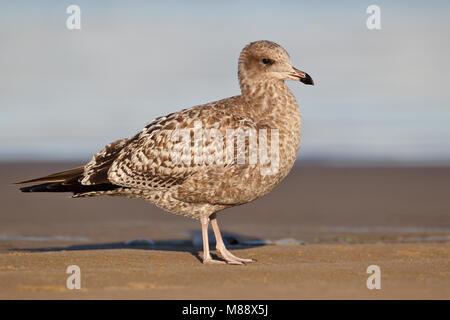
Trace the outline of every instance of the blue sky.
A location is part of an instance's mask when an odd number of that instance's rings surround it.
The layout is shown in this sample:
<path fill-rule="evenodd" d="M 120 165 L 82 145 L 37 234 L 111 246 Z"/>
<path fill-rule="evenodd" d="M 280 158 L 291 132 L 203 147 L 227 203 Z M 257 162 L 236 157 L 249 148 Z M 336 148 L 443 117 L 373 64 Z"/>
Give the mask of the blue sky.
<path fill-rule="evenodd" d="M 317 85 L 309 88 L 296 83 L 289 84 L 299 101 L 303 117 L 303 130 L 300 160 L 316 159 L 338 163 L 383 161 L 404 164 L 450 164 L 450 52 L 448 2 L 435 0 L 431 5 L 425 1 L 286 1 L 281 4 L 265 1 L 229 2 L 199 1 L 188 2 L 174 1 L 155 4 L 147 1 L 0 1 L 0 160 L 90 159 L 91 155 L 109 142 L 122 137 L 133 135 L 154 118 L 187 107 L 239 94 L 237 79 L 237 58 L 242 47 L 249 42 L 262 39 L 275 41 L 287 49 L 295 66 L 311 74 Z M 80 5 L 82 14 L 82 30 L 70 31 L 65 27 L 66 9 L 70 4 Z M 371 31 L 366 28 L 366 7 L 375 3 L 381 7 L 381 30 Z"/>

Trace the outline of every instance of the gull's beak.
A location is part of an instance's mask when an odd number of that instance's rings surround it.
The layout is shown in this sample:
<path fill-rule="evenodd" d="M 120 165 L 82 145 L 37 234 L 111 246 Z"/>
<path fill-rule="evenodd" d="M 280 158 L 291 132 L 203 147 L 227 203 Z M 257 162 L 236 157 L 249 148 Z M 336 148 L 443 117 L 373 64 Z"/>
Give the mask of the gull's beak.
<path fill-rule="evenodd" d="M 299 79 L 299 81 L 307 85 L 314 85 L 314 81 L 313 80 L 307 73 L 302 71 L 295 68 L 293 68 L 294 72 L 292 74 L 295 78 Z"/>

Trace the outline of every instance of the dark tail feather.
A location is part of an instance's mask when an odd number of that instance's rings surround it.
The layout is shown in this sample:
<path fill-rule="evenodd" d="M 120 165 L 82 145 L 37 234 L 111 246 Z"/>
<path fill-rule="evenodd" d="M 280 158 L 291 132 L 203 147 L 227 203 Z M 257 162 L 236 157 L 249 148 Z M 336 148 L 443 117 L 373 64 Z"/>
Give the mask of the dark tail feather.
<path fill-rule="evenodd" d="M 15 183 L 16 184 L 40 183 L 69 182 L 69 181 L 78 180 L 79 177 L 81 177 L 84 171 L 84 167 L 80 167 L 72 169 L 56 173 L 46 176 L 34 179 L 24 181 Z"/>
<path fill-rule="evenodd" d="M 43 184 L 34 185 L 32 186 L 22 187 L 19 189 L 23 192 L 50 192 L 51 190 L 52 185 L 59 185 L 56 183 L 45 183 Z"/>
<path fill-rule="evenodd" d="M 34 185 L 20 188 L 21 192 L 73 192 L 73 194 L 77 194 L 95 191 L 107 191 L 119 188 L 121 186 L 114 185 L 110 183 L 104 183 L 92 185 L 82 185 L 80 182 L 84 172 L 84 167 L 77 168 L 56 173 L 43 177 L 25 181 L 16 183 L 16 184 L 39 183 Z"/>
<path fill-rule="evenodd" d="M 73 194 L 77 194 L 95 191 L 107 191 L 116 189 L 120 187 L 116 185 L 110 184 L 86 185 L 83 185 L 77 181 L 76 183 L 67 184 L 61 183 L 46 183 L 24 187 L 19 188 L 23 192 L 73 192 Z"/>

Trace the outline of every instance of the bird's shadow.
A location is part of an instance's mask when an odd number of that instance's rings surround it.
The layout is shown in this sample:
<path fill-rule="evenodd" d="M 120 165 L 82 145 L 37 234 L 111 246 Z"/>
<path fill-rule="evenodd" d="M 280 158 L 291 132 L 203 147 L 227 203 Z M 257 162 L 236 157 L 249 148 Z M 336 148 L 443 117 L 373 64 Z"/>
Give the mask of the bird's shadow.
<path fill-rule="evenodd" d="M 96 250 L 111 250 L 124 249 L 149 250 L 188 252 L 202 262 L 202 258 L 199 253 L 203 250 L 202 245 L 202 236 L 201 231 L 192 231 L 188 233 L 192 239 L 178 240 L 180 239 L 166 240 L 158 240 L 140 239 L 118 242 L 83 244 L 72 245 L 68 246 L 55 247 L 21 248 L 11 249 L 8 251 L 19 252 L 48 252 L 71 251 Z M 236 250 L 252 248 L 267 245 L 266 240 L 258 239 L 232 233 L 223 232 L 222 237 L 227 247 L 232 250 Z M 215 247 L 215 239 L 213 233 L 209 233 L 209 243 L 212 251 Z M 215 259 L 221 259 L 216 254 L 210 253 Z"/>

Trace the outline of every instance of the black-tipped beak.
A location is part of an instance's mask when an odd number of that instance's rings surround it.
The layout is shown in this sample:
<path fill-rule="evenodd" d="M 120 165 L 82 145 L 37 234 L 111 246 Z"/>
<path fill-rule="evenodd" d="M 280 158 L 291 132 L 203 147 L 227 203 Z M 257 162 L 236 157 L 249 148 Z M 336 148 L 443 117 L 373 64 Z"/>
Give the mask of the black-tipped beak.
<path fill-rule="evenodd" d="M 301 78 L 300 81 L 305 84 L 308 85 L 314 85 L 314 82 L 312 78 L 306 73 L 305 74 L 305 78 Z"/>
<path fill-rule="evenodd" d="M 314 85 L 314 82 L 312 78 L 307 73 L 302 71 L 295 68 L 294 67 L 295 73 L 295 74 L 299 79 L 299 81 L 307 85 Z"/>

